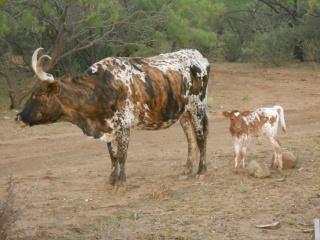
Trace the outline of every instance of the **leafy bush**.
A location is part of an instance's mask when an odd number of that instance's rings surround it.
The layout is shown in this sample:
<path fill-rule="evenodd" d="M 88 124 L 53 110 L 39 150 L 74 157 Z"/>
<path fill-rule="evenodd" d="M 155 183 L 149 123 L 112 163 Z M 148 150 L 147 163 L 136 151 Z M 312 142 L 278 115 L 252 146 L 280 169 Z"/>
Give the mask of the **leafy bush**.
<path fill-rule="evenodd" d="M 227 32 L 223 34 L 223 40 L 222 40 L 224 43 L 223 50 L 223 54 L 227 62 L 234 62 L 239 61 L 242 55 L 242 44 L 238 36 L 235 34 L 231 32 Z"/>
<path fill-rule="evenodd" d="M 276 65 L 283 64 L 293 59 L 293 43 L 289 42 L 279 34 L 261 33 L 263 34 L 256 34 L 252 43 L 247 47 L 243 49 L 243 58 L 252 61 L 259 62 L 265 65 Z"/>

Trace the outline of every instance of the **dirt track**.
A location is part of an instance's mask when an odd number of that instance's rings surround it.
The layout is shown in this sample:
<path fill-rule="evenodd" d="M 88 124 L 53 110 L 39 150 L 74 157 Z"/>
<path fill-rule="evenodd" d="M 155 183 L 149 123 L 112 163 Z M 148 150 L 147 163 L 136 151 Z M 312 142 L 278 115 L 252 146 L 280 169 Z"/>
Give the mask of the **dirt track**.
<path fill-rule="evenodd" d="M 163 131 L 132 131 L 127 162 L 127 179 L 128 189 L 122 197 L 103 190 L 103 185 L 107 181 L 110 171 L 110 163 L 106 143 L 86 138 L 76 126 L 65 123 L 21 129 L 13 123 L 14 112 L 1 112 L 0 127 L 0 197 L 5 193 L 7 178 L 11 173 L 17 182 L 16 191 L 18 205 L 33 186 L 37 184 L 34 196 L 28 203 L 28 207 L 15 228 L 15 237 L 34 239 L 121 239 L 313 239 L 312 233 L 302 233 L 303 229 L 313 228 L 313 218 L 320 218 L 320 71 L 314 70 L 312 66 L 268 69 L 256 68 L 242 64 L 212 64 L 211 75 L 208 96 L 213 98 L 213 103 L 208 107 L 210 118 L 210 130 L 207 150 L 208 172 L 204 180 L 193 178 L 179 182 L 178 177 L 185 163 L 187 154 L 187 145 L 185 137 L 179 124 Z M 297 156 L 299 163 L 296 169 L 279 172 L 271 169 L 271 179 L 254 179 L 245 172 L 233 174 L 233 141 L 228 131 L 229 122 L 221 115 L 221 111 L 234 109 L 243 110 L 272 106 L 276 104 L 283 106 L 287 125 L 287 134 L 279 132 L 283 148 L 291 151 Z M 269 165 L 272 155 L 271 145 L 263 138 L 260 146 L 253 138 L 248 151 L 247 164 L 250 160 L 261 158 Z M 267 223 L 277 220 L 281 222 L 281 228 L 274 230 L 261 230 L 254 226 Z M 12 120 L 5 120 L 8 115 Z"/>

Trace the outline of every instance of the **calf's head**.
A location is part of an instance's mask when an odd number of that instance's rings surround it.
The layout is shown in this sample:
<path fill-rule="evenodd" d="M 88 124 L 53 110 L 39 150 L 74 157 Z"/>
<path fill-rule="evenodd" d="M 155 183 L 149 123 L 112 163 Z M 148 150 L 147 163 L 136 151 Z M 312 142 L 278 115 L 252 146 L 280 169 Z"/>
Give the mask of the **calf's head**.
<path fill-rule="evenodd" d="M 244 120 L 243 117 L 247 117 L 250 113 L 250 111 L 245 111 L 241 112 L 237 110 L 232 110 L 234 111 L 223 111 L 222 113 L 224 117 L 230 118 L 230 127 L 229 129 L 231 133 L 241 132 L 241 131 L 243 127 Z"/>
<path fill-rule="evenodd" d="M 23 108 L 22 112 L 18 113 L 16 117 L 16 122 L 22 127 L 31 126 L 33 125 L 51 123 L 57 121 L 62 114 L 62 109 L 60 103 L 57 98 L 56 95 L 60 93 L 60 87 L 59 83 L 55 81 L 52 75 L 44 72 L 42 66 L 44 59 L 47 58 L 51 59 L 50 56 L 46 55 L 41 56 L 37 62 L 37 54 L 43 48 L 38 48 L 34 53 L 32 59 L 32 65 L 35 72 L 41 81 L 35 89 Z"/>

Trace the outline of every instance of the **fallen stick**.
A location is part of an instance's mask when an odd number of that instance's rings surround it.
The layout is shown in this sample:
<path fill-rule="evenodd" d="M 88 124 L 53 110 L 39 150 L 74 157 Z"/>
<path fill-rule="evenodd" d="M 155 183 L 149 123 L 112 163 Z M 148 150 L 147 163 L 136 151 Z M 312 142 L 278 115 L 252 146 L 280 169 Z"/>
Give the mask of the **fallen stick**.
<path fill-rule="evenodd" d="M 280 228 L 281 225 L 280 222 L 273 222 L 273 223 L 261 225 L 257 225 L 256 227 L 258 228 L 271 229 L 276 229 Z"/>

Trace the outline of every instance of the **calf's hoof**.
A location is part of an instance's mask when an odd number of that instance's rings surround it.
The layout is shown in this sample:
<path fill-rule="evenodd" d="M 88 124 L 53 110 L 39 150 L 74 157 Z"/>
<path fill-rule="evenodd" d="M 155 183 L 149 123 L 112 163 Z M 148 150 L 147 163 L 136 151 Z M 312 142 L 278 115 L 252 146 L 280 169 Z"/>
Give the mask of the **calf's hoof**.
<path fill-rule="evenodd" d="M 237 167 L 232 170 L 235 174 L 241 173 L 245 172 L 245 168 L 242 166 L 238 167 Z"/>

